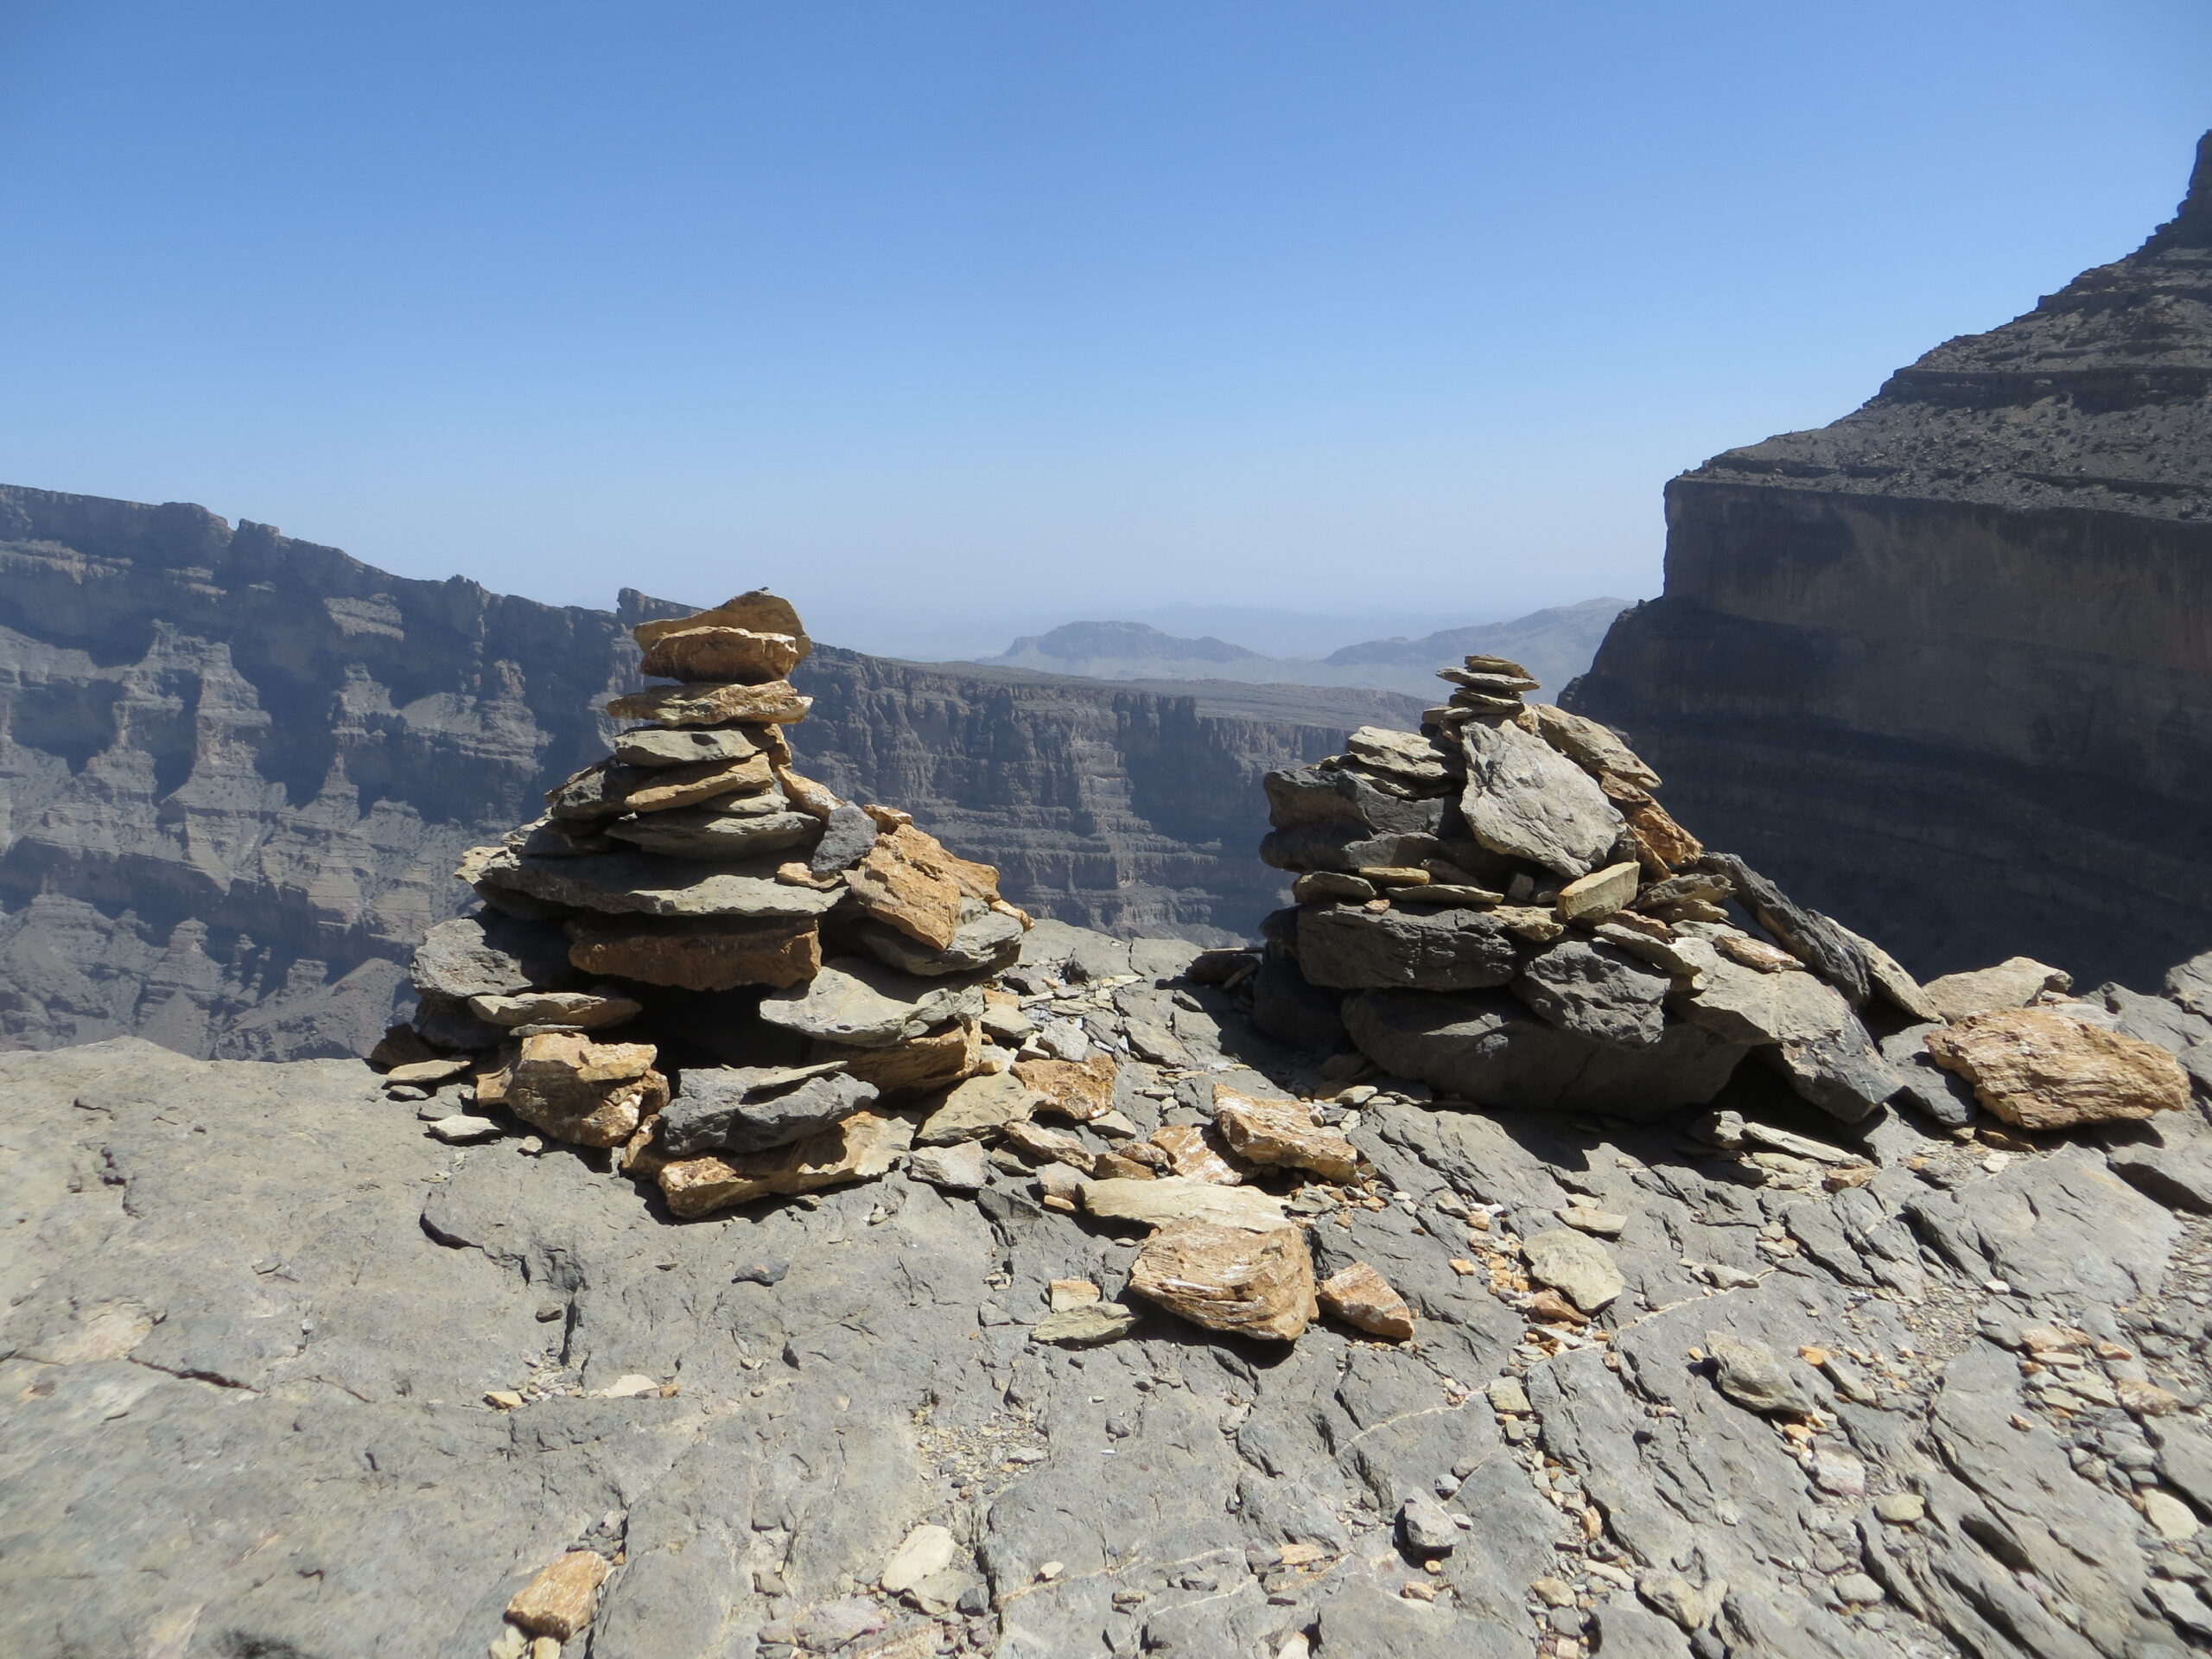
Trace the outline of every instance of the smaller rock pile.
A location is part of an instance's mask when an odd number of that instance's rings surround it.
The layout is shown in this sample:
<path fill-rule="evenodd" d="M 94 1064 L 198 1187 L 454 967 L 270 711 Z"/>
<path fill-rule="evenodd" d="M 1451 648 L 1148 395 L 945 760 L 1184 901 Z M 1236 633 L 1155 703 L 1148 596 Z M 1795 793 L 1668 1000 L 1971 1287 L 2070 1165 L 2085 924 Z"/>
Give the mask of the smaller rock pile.
<path fill-rule="evenodd" d="M 497 1138 L 509 1114 L 550 1140 L 607 1151 L 681 1219 L 880 1176 L 898 1166 L 946 1192 L 973 1197 L 1010 1167 L 1033 1178 L 1043 1206 L 1146 1233 L 1128 1288 L 1201 1325 L 1274 1340 L 1294 1340 L 1325 1306 L 1358 1328 L 1401 1341 L 1412 1333 L 1411 1313 L 1376 1273 L 1362 1266 L 1318 1285 L 1306 1240 L 1286 1205 L 1303 1192 L 1306 1212 L 1358 1198 L 1367 1175 L 1351 1141 L 1304 1103 L 1243 1091 L 1211 1076 L 1157 1018 L 1091 1033 L 1067 1018 L 1040 1026 L 1023 1008 L 1065 1005 L 1062 985 L 1031 976 L 1008 988 L 1031 919 L 1000 897 L 995 870 L 954 856 L 895 808 L 851 804 L 798 771 L 785 733 L 809 708 L 786 677 L 810 647 L 788 603 L 758 591 L 696 615 L 639 626 L 644 673 L 678 682 L 614 699 L 608 713 L 641 723 L 616 735 L 610 756 L 549 791 L 546 816 L 467 855 L 461 868 L 486 908 L 431 931 L 411 964 L 419 1008 L 373 1055 L 403 1096 L 427 1096 L 430 1133 L 454 1142 Z M 1122 1335 L 1136 1315 L 1087 1285 L 1057 1309 L 1041 1339 L 1081 1344 Z M 1116 1051 L 1166 1062 L 1154 1100 L 1130 1096 Z M 1179 1084 L 1201 1111 L 1143 1132 L 1116 1099 L 1152 1116 Z"/>
<path fill-rule="evenodd" d="M 1707 851 L 1658 802 L 1659 777 L 1609 728 L 1524 696 L 1537 685 L 1516 663 L 1485 655 L 1440 673 L 1457 688 L 1414 734 L 1363 728 L 1338 756 L 1265 778 L 1274 829 L 1260 848 L 1267 863 L 1297 873 L 1294 907 L 1268 918 L 1254 1010 L 1264 1029 L 1300 1047 L 1342 1036 L 1382 1070 L 1485 1105 L 1593 1110 L 1634 1120 L 1716 1099 L 1750 1059 L 1797 1098 L 1847 1122 L 1903 1094 L 1944 1123 L 1962 1123 L 1973 1109 L 1950 1073 L 1970 1081 L 1987 1109 L 2027 1128 L 2145 1115 L 2186 1101 L 2186 1081 L 2165 1052 L 2109 1028 L 2110 1016 L 2084 1003 L 2056 1014 L 2023 1007 L 2040 995 L 2062 1000 L 2065 976 L 2031 963 L 2032 983 L 1978 997 L 1971 987 L 1922 987 L 1879 947 L 1790 899 L 1737 858 Z"/>

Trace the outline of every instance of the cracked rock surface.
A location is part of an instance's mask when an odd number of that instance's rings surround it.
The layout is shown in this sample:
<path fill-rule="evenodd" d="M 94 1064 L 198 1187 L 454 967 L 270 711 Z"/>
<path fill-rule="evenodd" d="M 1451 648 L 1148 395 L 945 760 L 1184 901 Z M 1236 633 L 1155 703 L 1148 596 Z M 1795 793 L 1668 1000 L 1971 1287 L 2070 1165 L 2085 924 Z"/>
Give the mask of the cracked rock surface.
<path fill-rule="evenodd" d="M 2200 1107 L 2067 1138 L 1949 1131 L 1883 1109 L 1850 1127 L 1808 1116 L 1803 1136 L 1683 1115 L 1661 1122 L 1440 1108 L 1384 1077 L 1326 1109 L 1377 1173 L 1372 1186 L 1293 1205 L 1323 1278 L 1365 1262 L 1406 1300 L 1415 1335 L 1393 1343 L 1325 1319 L 1290 1345 L 1199 1331 L 1126 1294 L 1141 1230 L 1040 1208 L 1033 1172 L 986 1161 L 972 1198 L 907 1174 L 677 1224 L 594 1153 L 522 1138 L 451 1147 L 356 1062 L 204 1063 L 124 1040 L 2 1058 L 0 1413 L 0 1650 L 29 1658 L 485 1655 L 515 1593 L 570 1550 L 597 1550 L 612 1567 L 570 1659 L 741 1659 L 939 1654 L 1349 1656 L 2178 1656 L 2204 1643 L 2212 1439 L 2205 1420 L 2212 1227 L 2156 1166 L 2202 1167 L 2212 1134 Z M 1608 1230 L 1577 1249 L 1617 1271 L 1622 1289 L 1587 1313 L 1531 1281 L 1521 1244 L 1596 1214 Z M 1327 1091 L 1211 991 L 1207 1015 L 1174 1008 L 1177 1037 L 1203 1057 L 1232 1053 L 1297 1093 Z M 1095 1285 L 1135 1323 L 1092 1346 L 1035 1339 L 1056 1280 Z M 918 1528 L 946 1531 L 951 1560 L 894 1595 L 880 1580 Z M 1130 1057 L 1122 1102 L 1187 1110 Z"/>

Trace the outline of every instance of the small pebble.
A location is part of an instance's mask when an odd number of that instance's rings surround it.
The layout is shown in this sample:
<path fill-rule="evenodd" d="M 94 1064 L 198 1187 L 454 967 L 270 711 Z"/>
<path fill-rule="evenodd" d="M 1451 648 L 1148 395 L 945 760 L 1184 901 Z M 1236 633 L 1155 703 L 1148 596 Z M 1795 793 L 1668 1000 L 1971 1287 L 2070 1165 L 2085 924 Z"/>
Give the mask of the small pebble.
<path fill-rule="evenodd" d="M 1879 1520 L 1892 1525 L 1913 1525 L 1924 1518 L 1926 1509 L 1924 1499 L 1916 1494 L 1904 1493 L 1887 1493 L 1875 1498 L 1873 1507 Z"/>

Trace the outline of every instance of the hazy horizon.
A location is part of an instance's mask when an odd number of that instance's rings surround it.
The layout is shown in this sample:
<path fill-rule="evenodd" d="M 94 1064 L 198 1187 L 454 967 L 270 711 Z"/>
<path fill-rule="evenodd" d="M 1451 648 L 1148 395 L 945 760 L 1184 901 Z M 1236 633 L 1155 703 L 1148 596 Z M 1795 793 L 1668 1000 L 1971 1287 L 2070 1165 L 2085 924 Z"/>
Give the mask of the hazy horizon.
<path fill-rule="evenodd" d="M 2171 0 L 1865 5 L 1843 15 L 1707 3 L 1656 12 L 1611 0 L 1565 11 L 1421 3 L 1079 7 L 696 4 L 280 7 L 230 0 L 184 10 L 119 1 L 0 14 L 11 95 L 0 110 L 0 197 L 19 252 L 0 275 L 11 339 L 0 476 L 50 490 L 204 503 L 416 577 L 454 575 L 555 602 L 607 605 L 620 585 L 707 600 L 764 581 L 793 595 L 823 636 L 905 654 L 978 655 L 1067 620 L 1138 620 L 1178 604 L 1410 621 L 1347 630 L 1336 645 L 1659 590 L 1663 480 L 1719 450 L 1837 418 L 1942 339 L 1999 325 L 2085 268 L 2126 254 L 2179 200 L 2196 134 L 2212 123 L 2212 12 Z"/>

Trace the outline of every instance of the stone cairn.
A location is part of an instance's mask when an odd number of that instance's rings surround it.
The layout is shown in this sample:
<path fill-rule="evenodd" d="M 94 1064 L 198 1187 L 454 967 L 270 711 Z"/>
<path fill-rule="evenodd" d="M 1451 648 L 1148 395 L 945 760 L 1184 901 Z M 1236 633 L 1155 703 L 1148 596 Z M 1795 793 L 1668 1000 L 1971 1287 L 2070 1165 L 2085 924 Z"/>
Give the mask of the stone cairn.
<path fill-rule="evenodd" d="M 1310 1252 L 1287 1209 L 1364 1200 L 1359 1154 L 1308 1104 L 1228 1088 L 1191 1058 L 1160 1075 L 1204 1103 L 1211 1124 L 1164 1123 L 1147 1136 L 1116 1104 L 1122 1067 L 1071 1019 L 1034 1021 L 1023 1005 L 1082 1006 L 1056 978 L 1014 974 L 1031 918 L 1000 897 L 995 869 L 954 855 L 894 808 L 851 804 L 796 770 L 785 732 L 810 706 L 785 677 L 811 647 L 790 604 L 762 590 L 696 614 L 637 626 L 645 676 L 678 682 L 613 699 L 607 712 L 639 724 L 616 737 L 612 754 L 549 791 L 546 816 L 467 855 L 460 869 L 486 907 L 431 930 L 411 963 L 419 1007 L 372 1055 L 401 1098 L 426 1098 L 429 1132 L 455 1144 L 497 1139 L 516 1118 L 543 1138 L 602 1151 L 684 1220 L 893 1171 L 966 1198 L 1018 1171 L 1045 1207 L 1147 1234 L 1128 1287 L 1200 1325 L 1274 1340 L 1294 1340 L 1325 1306 L 1360 1328 L 1398 1341 L 1412 1335 L 1411 1312 L 1373 1269 L 1358 1265 L 1317 1286 Z M 1081 1345 L 1123 1335 L 1137 1315 L 1086 1281 L 1058 1284 L 1038 1339 Z M 1216 976 L 1251 968 L 1241 952 L 1216 953 Z M 1163 1030 L 1138 1044 L 1162 1058 L 1177 1045 Z M 1103 977 L 1107 993 L 1135 976 Z"/>
<path fill-rule="evenodd" d="M 1294 906 L 1268 918 L 1254 1007 L 1259 1024 L 1287 1042 L 1340 1033 L 1357 1053 L 1338 1057 L 1338 1075 L 1355 1075 L 1362 1062 L 1472 1104 L 1589 1111 L 1636 1121 L 1711 1102 L 1787 1116 L 1798 1102 L 1849 1123 L 1895 1100 L 1956 1127 L 1980 1108 L 2027 1129 L 2144 1116 L 2187 1103 L 2187 1076 L 2164 1051 L 2116 1031 L 2110 1009 L 2066 997 L 2067 976 L 2026 958 L 1921 985 L 1879 947 L 1789 899 L 1738 858 L 1707 851 L 1656 800 L 1661 780 L 1610 728 L 1525 697 L 1538 683 L 1504 658 L 1474 656 L 1440 675 L 1457 688 L 1412 734 L 1369 728 L 1352 733 L 1344 754 L 1265 778 L 1274 829 L 1260 847 L 1265 862 L 1296 874 Z"/>

